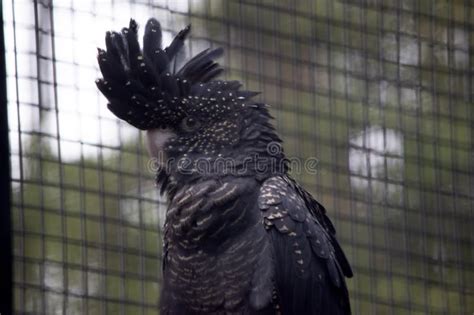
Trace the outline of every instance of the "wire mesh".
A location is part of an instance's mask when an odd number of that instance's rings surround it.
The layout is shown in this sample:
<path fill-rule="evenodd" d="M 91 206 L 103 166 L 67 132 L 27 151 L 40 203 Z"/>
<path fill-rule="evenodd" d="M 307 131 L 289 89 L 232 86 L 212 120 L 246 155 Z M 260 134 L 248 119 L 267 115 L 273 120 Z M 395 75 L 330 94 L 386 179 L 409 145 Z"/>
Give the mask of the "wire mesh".
<path fill-rule="evenodd" d="M 469 0 L 426 0 L 404 1 L 387 0 L 239 1 L 208 0 L 150 1 L 90 0 L 7 0 L 2 2 L 5 34 L 12 198 L 14 312 L 34 314 L 158 314 L 161 261 L 161 230 L 165 205 L 155 188 L 140 133 L 109 113 L 93 82 L 99 75 L 95 60 L 96 46 L 103 47 L 103 33 L 110 29 L 120 29 L 132 17 L 142 24 L 153 15 L 163 24 L 165 42 L 190 22 L 193 32 L 185 48 L 188 57 L 210 46 L 223 46 L 226 52 L 222 60 L 228 78 L 241 80 L 248 88 L 262 92 L 260 99 L 271 105 L 276 125 L 285 142 L 287 155 L 304 159 L 315 157 L 319 160 L 317 175 L 298 171 L 293 173 L 326 207 L 356 274 L 348 282 L 354 314 L 471 314 L 474 310 L 474 232 L 473 91 L 474 3 Z"/>

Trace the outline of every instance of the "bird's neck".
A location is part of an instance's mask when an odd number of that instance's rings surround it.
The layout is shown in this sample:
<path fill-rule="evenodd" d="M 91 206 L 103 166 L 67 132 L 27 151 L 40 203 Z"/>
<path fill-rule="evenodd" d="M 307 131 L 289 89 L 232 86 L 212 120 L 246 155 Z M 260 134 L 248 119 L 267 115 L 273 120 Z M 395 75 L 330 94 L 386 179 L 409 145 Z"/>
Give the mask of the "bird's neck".
<path fill-rule="evenodd" d="M 285 156 L 283 149 L 281 140 L 276 133 L 267 116 L 268 113 L 265 107 L 259 115 L 249 115 L 250 117 L 244 119 L 245 123 L 240 131 L 239 140 L 235 145 L 230 145 L 210 154 L 206 154 L 206 152 L 192 152 L 182 153 L 170 152 L 166 173 L 170 182 L 174 182 L 174 187 L 182 187 L 191 183 L 213 179 L 224 180 L 222 179 L 230 176 L 237 177 L 252 177 L 260 182 L 272 176 L 286 174 L 288 170 L 288 161 Z"/>

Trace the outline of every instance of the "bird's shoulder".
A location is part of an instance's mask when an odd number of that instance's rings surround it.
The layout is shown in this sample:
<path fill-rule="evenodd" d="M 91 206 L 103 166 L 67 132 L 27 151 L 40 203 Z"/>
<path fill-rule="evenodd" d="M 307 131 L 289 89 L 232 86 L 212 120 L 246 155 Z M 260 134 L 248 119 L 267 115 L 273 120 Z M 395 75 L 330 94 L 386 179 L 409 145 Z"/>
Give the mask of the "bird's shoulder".
<path fill-rule="evenodd" d="M 258 200 L 258 205 L 261 211 L 264 225 L 270 236 L 274 251 L 276 268 L 276 283 L 278 293 L 284 312 L 320 312 L 324 314 L 331 311 L 335 314 L 347 314 L 350 310 L 345 278 L 352 276 L 351 268 L 335 237 L 335 229 L 326 215 L 324 208 L 305 190 L 292 179 L 285 175 L 270 177 L 261 185 Z"/>
<path fill-rule="evenodd" d="M 303 237 L 302 241 L 306 241 L 311 245 L 313 254 L 318 257 L 324 259 L 329 259 L 333 249 L 330 242 L 330 234 L 333 228 L 332 225 L 329 226 L 320 219 L 324 215 L 325 209 L 319 207 L 319 203 L 313 204 L 309 194 L 293 180 L 289 177 L 284 175 L 282 176 L 275 176 L 266 180 L 261 187 L 258 202 L 259 207 L 262 212 L 264 226 L 268 230 L 274 230 L 286 236 L 290 239 L 295 238 L 295 245 L 299 239 Z M 295 249 L 294 254 L 297 265 L 301 265 L 299 269 L 303 274 L 308 264 L 313 257 L 299 257 L 301 252 Z"/>

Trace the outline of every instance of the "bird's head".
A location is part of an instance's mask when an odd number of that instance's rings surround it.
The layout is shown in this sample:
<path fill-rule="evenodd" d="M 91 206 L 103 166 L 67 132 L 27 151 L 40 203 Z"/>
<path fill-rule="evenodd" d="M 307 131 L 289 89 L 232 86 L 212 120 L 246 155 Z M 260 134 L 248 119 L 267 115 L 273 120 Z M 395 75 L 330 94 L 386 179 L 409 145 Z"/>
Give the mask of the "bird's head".
<path fill-rule="evenodd" d="M 237 81 L 215 80 L 223 69 L 214 61 L 223 53 L 223 49 L 205 50 L 191 59 L 178 70 L 175 69 L 176 59 L 190 30 L 189 26 L 178 33 L 170 45 L 163 49 L 161 42 L 161 28 L 157 20 L 151 18 L 146 24 L 142 50 L 137 39 L 137 24 L 132 19 L 128 28 L 124 28 L 121 32 L 106 32 L 106 50 L 99 49 L 98 60 L 103 78 L 96 81 L 98 88 L 109 101 L 108 108 L 118 117 L 138 128 L 147 132 L 147 144 L 149 151 L 159 164 L 158 178 L 162 182 L 168 182 L 171 176 L 175 181 L 194 180 L 211 176 L 227 176 L 229 172 L 236 172 L 240 176 L 256 175 L 264 178 L 274 173 L 287 171 L 283 153 L 279 146 L 280 141 L 270 122 L 270 116 L 265 105 L 250 100 L 258 93 L 240 90 L 241 84 Z"/>

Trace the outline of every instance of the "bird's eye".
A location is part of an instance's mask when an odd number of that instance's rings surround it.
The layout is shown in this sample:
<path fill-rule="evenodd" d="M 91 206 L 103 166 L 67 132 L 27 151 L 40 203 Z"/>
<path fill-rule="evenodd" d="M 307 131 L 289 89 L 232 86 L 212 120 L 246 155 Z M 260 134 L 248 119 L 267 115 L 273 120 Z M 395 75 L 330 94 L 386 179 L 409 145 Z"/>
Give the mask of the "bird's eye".
<path fill-rule="evenodd" d="M 200 122 L 196 119 L 192 117 L 185 117 L 181 122 L 180 127 L 181 125 L 181 129 L 187 132 L 191 132 L 194 131 L 200 127 Z"/>

